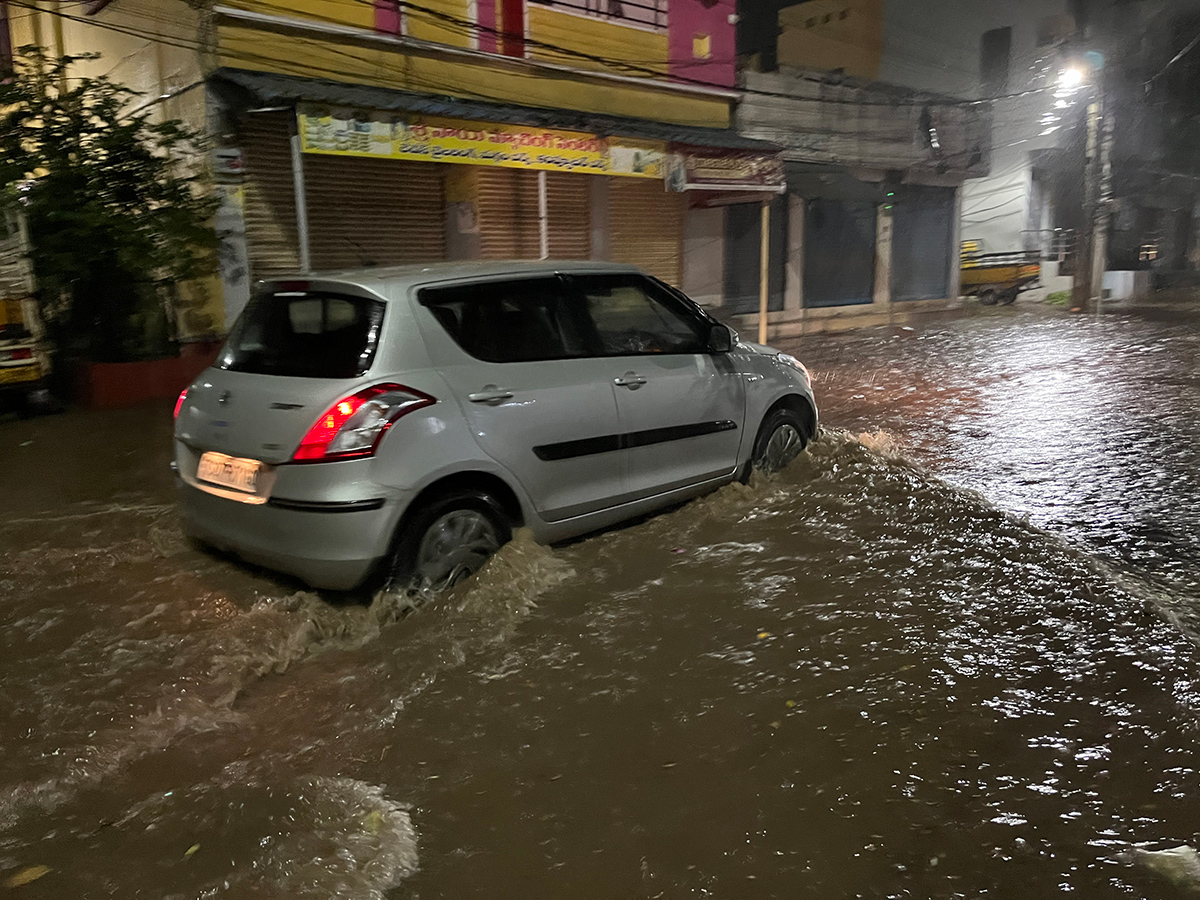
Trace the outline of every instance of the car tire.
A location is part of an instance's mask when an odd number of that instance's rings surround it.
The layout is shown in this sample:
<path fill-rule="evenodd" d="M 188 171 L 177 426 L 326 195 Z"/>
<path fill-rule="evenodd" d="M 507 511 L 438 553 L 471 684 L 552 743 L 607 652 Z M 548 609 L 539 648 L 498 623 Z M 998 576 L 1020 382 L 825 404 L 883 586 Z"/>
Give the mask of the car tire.
<path fill-rule="evenodd" d="M 998 296 L 996 291 L 991 288 L 987 288 L 979 293 L 979 300 L 982 305 L 989 306 L 995 306 L 998 302 Z"/>
<path fill-rule="evenodd" d="M 809 427 L 798 413 L 791 409 L 780 408 L 773 411 L 763 420 L 756 438 L 751 459 L 752 467 L 767 474 L 773 474 L 783 469 L 803 451 L 811 437 Z"/>
<path fill-rule="evenodd" d="M 497 501 L 483 491 L 459 490 L 438 497 L 411 516 L 401 529 L 387 577 L 389 587 L 427 589 L 437 592 L 448 589 L 476 572 L 497 550 L 512 538 L 511 524 Z"/>
<path fill-rule="evenodd" d="M 1019 293 L 1019 289 L 1015 287 L 1005 289 L 999 293 L 998 299 L 999 305 L 1010 305 L 1016 301 Z"/>

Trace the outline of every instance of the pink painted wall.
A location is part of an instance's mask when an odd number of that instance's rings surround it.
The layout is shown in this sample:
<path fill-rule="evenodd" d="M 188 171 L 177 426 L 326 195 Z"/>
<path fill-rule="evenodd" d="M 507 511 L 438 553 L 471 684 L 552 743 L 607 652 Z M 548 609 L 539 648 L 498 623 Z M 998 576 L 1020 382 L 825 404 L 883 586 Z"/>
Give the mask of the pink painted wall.
<path fill-rule="evenodd" d="M 496 12 L 496 0 L 477 0 L 476 9 L 477 24 L 480 26 L 477 32 L 479 49 L 485 52 L 494 53 L 499 52 L 496 32 L 499 27 Z"/>
<path fill-rule="evenodd" d="M 375 29 L 380 32 L 397 35 L 401 34 L 401 19 L 398 3 L 394 0 L 375 0 L 374 4 L 375 12 Z"/>
<path fill-rule="evenodd" d="M 723 87 L 733 87 L 735 83 L 736 65 L 736 25 L 729 20 L 736 12 L 736 0 L 670 0 L 668 9 L 670 73 L 676 79 L 692 79 Z M 693 58 L 694 36 L 704 34 L 711 36 L 711 54 L 708 60 Z"/>

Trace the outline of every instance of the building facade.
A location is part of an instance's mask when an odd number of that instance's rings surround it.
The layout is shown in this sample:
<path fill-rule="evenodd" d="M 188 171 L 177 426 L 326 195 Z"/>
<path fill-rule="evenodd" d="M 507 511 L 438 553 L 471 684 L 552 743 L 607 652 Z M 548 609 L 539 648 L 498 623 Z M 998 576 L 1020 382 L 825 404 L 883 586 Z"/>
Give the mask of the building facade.
<path fill-rule="evenodd" d="M 1004 5 L 964 4 L 946 0 L 888 0 L 884 18 L 884 42 L 881 73 L 884 80 L 920 91 L 930 91 L 967 100 L 984 101 L 991 114 L 991 166 L 988 175 L 963 183 L 961 237 L 973 251 L 984 253 L 1004 253 L 1041 249 L 1049 259 L 1066 238 L 1054 233 L 1062 219 L 1054 211 L 1056 190 L 1051 187 L 1095 88 L 1091 82 L 1061 83 L 1064 72 L 1072 65 L 1069 43 L 1077 31 L 1071 3 L 1066 0 L 1018 0 Z M 1061 214 L 1071 215 L 1066 203 Z"/>
<path fill-rule="evenodd" d="M 11 17 L 14 44 L 38 43 L 62 54 L 99 50 L 102 58 L 87 65 L 143 92 L 165 117 L 180 117 L 213 135 L 213 176 L 222 201 L 216 225 L 223 238 L 220 284 L 212 315 L 223 331 L 243 308 L 255 280 L 288 272 L 471 258 L 592 258 L 635 263 L 673 284 L 684 284 L 689 207 L 704 195 L 752 195 L 780 177 L 773 147 L 737 134 L 731 128 L 735 100 L 734 1 L 646 0 L 635 5 L 595 0 L 298 0 L 287 5 L 261 0 L 196 5 L 173 0 L 116 0 L 70 7 L 28 0 L 21 18 Z"/>
<path fill-rule="evenodd" d="M 739 132 L 781 146 L 788 190 L 771 217 L 779 234 L 772 235 L 773 325 L 779 334 L 835 326 L 838 322 L 890 319 L 899 314 L 953 303 L 959 292 L 959 220 L 964 184 L 989 172 L 991 130 L 988 110 L 927 89 L 920 91 L 877 80 L 886 73 L 883 0 L 812 0 L 779 11 L 776 44 L 757 48 L 740 75 L 744 96 L 736 115 Z"/>

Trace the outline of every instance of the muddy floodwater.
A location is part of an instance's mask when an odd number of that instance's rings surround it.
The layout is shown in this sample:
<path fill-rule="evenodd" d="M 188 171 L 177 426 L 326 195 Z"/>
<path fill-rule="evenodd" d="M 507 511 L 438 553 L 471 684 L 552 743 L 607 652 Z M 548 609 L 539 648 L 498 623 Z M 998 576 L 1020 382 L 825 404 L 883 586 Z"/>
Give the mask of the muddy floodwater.
<path fill-rule="evenodd" d="M 0 423 L 0 893 L 22 898 L 580 898 L 1005 898 L 1184 897 L 1190 859 L 1165 872 L 1145 852 L 1198 843 L 1200 828 L 1200 374 L 1200 319 L 1186 314 L 1114 316 L 1100 322 L 1018 308 L 992 314 L 790 343 L 813 371 L 825 429 L 807 453 L 778 477 L 733 487 L 634 526 L 554 549 L 517 539 L 476 578 L 411 614 L 396 596 L 366 606 L 331 603 L 293 583 L 198 550 L 181 536 L 169 471 L 170 407 Z"/>

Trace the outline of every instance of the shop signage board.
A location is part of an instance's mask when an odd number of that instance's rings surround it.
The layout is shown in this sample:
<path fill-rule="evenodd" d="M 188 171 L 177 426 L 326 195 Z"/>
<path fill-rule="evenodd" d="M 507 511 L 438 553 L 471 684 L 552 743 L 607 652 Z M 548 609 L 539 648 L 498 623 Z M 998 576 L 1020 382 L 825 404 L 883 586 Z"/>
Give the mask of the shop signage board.
<path fill-rule="evenodd" d="M 598 136 L 594 134 L 408 114 L 301 106 L 297 111 L 301 149 L 307 153 L 506 167 L 511 168 L 659 179 L 665 177 L 666 147 L 664 143 Z"/>
<path fill-rule="evenodd" d="M 787 189 L 782 159 L 777 155 L 731 150 L 725 151 L 708 148 L 674 148 L 666 164 L 668 188 L 673 191 L 724 190 L 781 193 Z"/>

